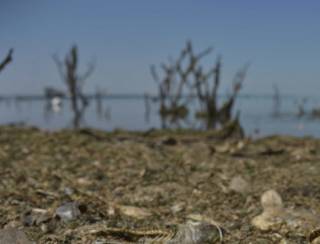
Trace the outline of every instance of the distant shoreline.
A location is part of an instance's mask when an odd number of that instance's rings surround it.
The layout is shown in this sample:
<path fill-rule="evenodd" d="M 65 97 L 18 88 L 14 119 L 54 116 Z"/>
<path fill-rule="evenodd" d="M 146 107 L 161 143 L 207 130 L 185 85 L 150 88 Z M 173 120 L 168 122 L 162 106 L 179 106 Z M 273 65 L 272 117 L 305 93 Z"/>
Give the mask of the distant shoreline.
<path fill-rule="evenodd" d="M 106 94 L 92 93 L 88 93 L 84 95 L 87 99 L 98 99 L 96 98 L 103 99 L 142 99 L 149 98 L 153 100 L 158 100 L 159 96 L 152 94 L 122 93 Z M 45 94 L 13 94 L 11 95 L 0 95 L 0 100 L 44 100 L 48 98 Z M 239 94 L 238 98 L 243 99 L 265 99 L 270 100 L 274 99 L 274 94 Z M 299 95 L 287 94 L 281 96 L 281 99 L 297 99 L 306 98 L 314 100 L 320 100 L 320 97 L 316 96 L 305 96 Z M 198 96 L 194 95 L 183 95 L 183 97 L 188 97 L 195 98 Z M 220 94 L 219 97 L 222 98 L 228 97 L 228 94 Z M 61 98 L 64 99 L 69 99 L 69 96 Z"/>

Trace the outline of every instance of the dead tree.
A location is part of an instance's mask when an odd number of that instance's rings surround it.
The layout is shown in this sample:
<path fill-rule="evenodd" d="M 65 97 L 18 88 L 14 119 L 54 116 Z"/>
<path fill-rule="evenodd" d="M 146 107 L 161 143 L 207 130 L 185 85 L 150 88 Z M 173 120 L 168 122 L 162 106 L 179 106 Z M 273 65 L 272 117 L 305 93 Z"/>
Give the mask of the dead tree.
<path fill-rule="evenodd" d="M 73 45 L 70 50 L 66 55 L 63 61 L 59 59 L 55 54 L 53 57 L 53 59 L 57 66 L 60 75 L 62 79 L 67 86 L 67 87 L 71 101 L 71 108 L 74 113 L 74 127 L 78 127 L 83 113 L 85 109 L 88 104 L 88 102 L 83 92 L 83 86 L 85 81 L 92 73 L 94 69 L 93 62 L 88 65 L 87 71 L 82 74 L 79 74 L 78 69 L 78 59 L 79 61 L 78 53 L 78 49 L 76 45 Z"/>
<path fill-rule="evenodd" d="M 201 110 L 197 112 L 196 116 L 205 118 L 207 122 L 207 129 L 214 128 L 218 126 L 223 126 L 232 120 L 232 111 L 238 94 L 241 88 L 247 71 L 248 65 L 236 73 L 233 83 L 232 92 L 231 94 L 223 104 L 219 107 L 218 90 L 221 83 L 221 75 L 222 63 L 220 55 L 215 64 L 209 71 L 205 72 L 201 66 L 198 67 L 195 73 L 195 79 L 194 84 L 196 91 Z"/>
<path fill-rule="evenodd" d="M 3 71 L 6 66 L 11 62 L 12 62 L 12 59 L 13 49 L 10 49 L 7 54 L 7 55 L 1 63 L 0 61 L 0 72 Z"/>
<path fill-rule="evenodd" d="M 175 62 L 171 60 L 168 64 L 161 64 L 163 75 L 161 79 L 153 65 L 151 68 L 151 73 L 159 88 L 160 106 L 160 114 L 175 114 L 182 109 L 188 110 L 187 106 L 192 97 L 196 96 L 200 105 L 200 110 L 196 114 L 197 117 L 204 118 L 207 122 L 207 129 L 223 126 L 233 120 L 232 117 L 232 111 L 238 94 L 240 90 L 246 74 L 247 69 L 247 65 L 235 75 L 233 83 L 232 93 L 222 105 L 219 105 L 218 98 L 218 91 L 221 81 L 221 76 L 222 60 L 220 55 L 213 67 L 206 71 L 200 62 L 202 58 L 213 52 L 211 47 L 197 54 L 193 50 L 192 44 L 189 40 L 184 48 Z"/>
<path fill-rule="evenodd" d="M 189 40 L 184 48 L 181 52 L 177 60 L 170 60 L 167 64 L 163 63 L 160 65 L 163 74 L 161 78 L 159 76 L 155 66 L 151 66 L 151 73 L 154 80 L 157 84 L 159 89 L 160 109 L 160 114 L 163 116 L 169 116 L 175 118 L 181 118 L 185 117 L 188 113 L 188 108 L 187 106 L 190 100 L 191 94 L 191 88 L 196 70 L 196 69 L 201 58 L 211 52 L 211 48 L 209 48 L 203 52 L 196 55 L 193 52 L 192 44 Z M 189 95 L 185 96 L 187 92 Z"/>
<path fill-rule="evenodd" d="M 218 114 L 218 121 L 222 124 L 223 124 L 232 120 L 232 111 L 237 97 L 239 92 L 240 91 L 247 72 L 248 66 L 249 65 L 245 65 L 244 67 L 237 72 L 234 78 L 232 89 L 232 93 L 219 109 Z"/>

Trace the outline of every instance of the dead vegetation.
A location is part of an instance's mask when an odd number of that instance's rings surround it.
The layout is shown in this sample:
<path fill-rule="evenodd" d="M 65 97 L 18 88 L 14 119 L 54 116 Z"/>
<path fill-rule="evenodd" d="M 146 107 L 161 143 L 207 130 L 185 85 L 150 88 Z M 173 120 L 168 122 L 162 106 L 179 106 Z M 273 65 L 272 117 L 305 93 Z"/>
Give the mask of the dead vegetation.
<path fill-rule="evenodd" d="M 184 96 L 188 89 L 192 84 L 193 75 L 197 64 L 201 56 L 196 57 L 192 57 L 192 59 L 188 59 L 188 55 L 192 50 L 191 43 L 188 43 L 186 47 L 181 51 L 180 55 L 177 60 L 170 60 L 167 64 L 162 62 L 161 67 L 163 75 L 160 77 L 157 71 L 155 65 L 151 66 L 151 73 L 154 80 L 157 83 L 159 91 L 158 93 L 160 101 L 160 108 L 159 112 L 161 116 L 166 117 L 171 117 L 173 121 L 180 118 L 185 118 L 188 114 L 189 111 L 188 106 L 189 99 Z M 186 67 L 182 65 L 186 63 Z"/>
<path fill-rule="evenodd" d="M 58 69 L 61 78 L 67 86 L 71 102 L 71 108 L 74 114 L 73 125 L 77 129 L 80 125 L 81 120 L 86 107 L 88 106 L 88 100 L 83 93 L 83 89 L 84 83 L 94 71 L 94 64 L 92 63 L 89 64 L 87 70 L 82 74 L 79 73 L 79 60 L 78 49 L 76 45 L 73 45 L 70 50 L 66 55 L 63 61 L 56 55 L 53 56 L 53 59 Z"/>
<path fill-rule="evenodd" d="M 232 90 L 232 93 L 222 105 L 219 105 L 218 97 L 218 93 L 219 87 L 221 83 L 222 64 L 221 57 L 218 57 L 215 65 L 207 72 L 203 71 L 203 67 L 198 67 L 195 76 L 196 76 L 195 85 L 200 106 L 201 110 L 197 112 L 197 117 L 205 117 L 207 122 L 207 129 L 214 129 L 219 127 L 219 126 L 223 127 L 227 123 L 233 120 L 233 108 L 238 94 L 242 86 L 247 70 L 247 65 L 242 70 L 238 71 L 234 78 Z M 238 120 L 237 116 L 235 120 Z"/>
<path fill-rule="evenodd" d="M 179 56 L 176 60 L 169 60 L 168 64 L 162 63 L 161 67 L 163 75 L 160 77 L 157 72 L 155 66 L 151 66 L 151 73 L 159 88 L 160 106 L 160 115 L 164 117 L 170 117 L 173 121 L 179 118 L 185 118 L 188 114 L 190 101 L 196 96 L 200 109 L 196 112 L 195 116 L 204 120 L 207 129 L 214 129 L 222 127 L 231 122 L 237 122 L 239 130 L 242 130 L 238 120 L 238 116 L 233 117 L 233 108 L 238 94 L 242 86 L 248 67 L 247 65 L 242 69 L 236 73 L 233 83 L 232 93 L 220 106 L 218 93 L 221 82 L 222 63 L 220 55 L 215 64 L 207 71 L 201 63 L 203 58 L 211 53 L 213 49 L 209 48 L 197 54 L 195 53 L 191 42 L 188 41 L 185 48 L 181 52 Z"/>

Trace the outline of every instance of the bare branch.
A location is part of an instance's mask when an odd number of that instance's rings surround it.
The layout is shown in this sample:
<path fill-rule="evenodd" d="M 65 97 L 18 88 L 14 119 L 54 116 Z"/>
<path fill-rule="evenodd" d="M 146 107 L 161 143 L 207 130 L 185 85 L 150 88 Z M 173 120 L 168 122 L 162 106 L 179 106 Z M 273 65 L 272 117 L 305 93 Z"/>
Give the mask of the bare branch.
<path fill-rule="evenodd" d="M 243 82 L 246 76 L 248 69 L 250 65 L 250 63 L 247 63 L 244 67 L 237 72 L 234 78 L 233 83 L 233 93 L 236 94 L 237 94 L 240 89 L 241 89 L 242 85 Z"/>
<path fill-rule="evenodd" d="M 155 65 L 151 65 L 150 67 L 150 71 L 153 78 L 156 83 L 159 84 L 160 82 L 160 80 L 157 72 L 156 69 Z"/>
<path fill-rule="evenodd" d="M 79 77 L 79 79 L 82 83 L 83 82 L 94 72 L 95 68 L 95 64 L 96 63 L 92 62 L 88 64 L 87 70 L 84 74 Z"/>
<path fill-rule="evenodd" d="M 208 48 L 197 55 L 197 59 L 199 60 L 204 57 L 210 54 L 213 50 L 213 49 L 214 48 L 210 47 Z"/>
<path fill-rule="evenodd" d="M 216 64 L 212 71 L 213 71 L 214 75 L 214 81 L 212 93 L 212 96 L 216 97 L 217 95 L 218 88 L 220 84 L 221 72 L 221 68 L 222 64 L 221 63 L 221 59 L 222 59 L 220 55 L 217 59 Z"/>
<path fill-rule="evenodd" d="M 4 59 L 0 64 L 0 73 L 11 61 L 12 63 L 12 58 L 13 51 L 12 47 L 8 52 L 6 57 Z"/>
<path fill-rule="evenodd" d="M 63 62 L 59 59 L 57 54 L 53 54 L 55 55 L 52 55 L 52 58 L 57 67 L 60 78 L 64 81 L 65 81 L 66 77 L 65 78 L 65 73 L 64 69 Z"/>
<path fill-rule="evenodd" d="M 84 81 L 91 75 L 95 67 L 94 63 L 89 63 L 87 71 L 83 75 L 79 75 L 78 68 L 78 49 L 76 45 L 73 45 L 70 50 L 65 56 L 63 61 L 60 60 L 57 55 L 53 55 L 53 59 L 57 67 L 62 80 L 66 83 L 70 97 L 71 101 L 71 107 L 73 111 L 76 118 L 80 118 L 85 109 L 88 104 L 88 98 L 83 94 L 82 89 Z M 74 123 L 75 127 L 78 126 L 78 123 Z M 78 121 L 77 119 L 74 121 Z"/>

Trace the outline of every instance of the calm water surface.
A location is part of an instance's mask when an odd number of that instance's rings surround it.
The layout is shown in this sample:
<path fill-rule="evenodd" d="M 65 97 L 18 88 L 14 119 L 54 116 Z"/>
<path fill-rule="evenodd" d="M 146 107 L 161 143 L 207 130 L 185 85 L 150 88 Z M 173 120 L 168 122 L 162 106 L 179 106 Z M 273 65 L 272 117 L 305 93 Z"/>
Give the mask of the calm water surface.
<path fill-rule="evenodd" d="M 282 100 L 281 105 L 279 109 L 280 115 L 275 117 L 273 114 L 274 110 L 274 104 L 271 97 L 240 97 L 237 101 L 235 112 L 240 110 L 240 121 L 247 135 L 258 136 L 256 137 L 275 134 L 286 134 L 298 136 L 309 136 L 320 137 L 320 119 L 313 119 L 309 116 L 297 117 L 299 99 L 291 97 Z M 106 130 L 120 129 L 135 130 L 146 130 L 152 128 L 161 128 L 161 121 L 158 112 L 158 106 L 155 102 L 150 104 L 150 111 L 147 117 L 146 112 L 145 99 L 141 98 L 122 99 L 103 99 L 100 104 L 95 100 L 91 100 L 89 105 L 84 114 L 83 119 L 83 126 L 90 127 Z M 63 100 L 61 107 L 52 107 L 51 104 L 42 99 L 25 101 L 14 99 L 0 101 L 0 124 L 21 123 L 40 127 L 44 129 L 54 130 L 62 128 L 72 127 L 72 122 L 73 114 L 70 109 L 70 105 L 68 100 Z M 191 114 L 186 121 L 181 123 L 181 127 L 201 128 L 201 124 L 198 120 L 197 122 Z M 306 110 L 320 106 L 320 99 L 309 99 L 305 106 Z M 197 104 L 193 104 L 194 109 Z"/>

